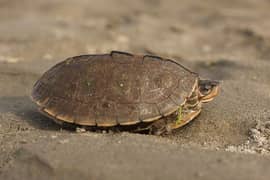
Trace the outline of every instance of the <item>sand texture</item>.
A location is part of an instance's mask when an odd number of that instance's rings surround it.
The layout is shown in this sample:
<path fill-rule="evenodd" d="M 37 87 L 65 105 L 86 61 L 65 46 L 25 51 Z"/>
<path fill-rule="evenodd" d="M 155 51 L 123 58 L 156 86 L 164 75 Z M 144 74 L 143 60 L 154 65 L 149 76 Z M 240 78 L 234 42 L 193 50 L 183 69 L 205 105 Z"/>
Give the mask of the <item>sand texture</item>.
<path fill-rule="evenodd" d="M 270 32 L 270 2 L 265 0 L 222 0 L 218 1 L 210 0 L 199 1 L 179 0 L 77 0 L 0 0 L 0 179 L 95 179 L 203 179 L 212 180 L 219 179 L 268 180 L 270 176 Z M 34 82 L 51 66 L 71 56 L 82 54 L 107 53 L 113 50 L 118 50 L 144 54 L 153 54 L 174 59 L 198 73 L 203 77 L 221 81 L 221 93 L 213 102 L 204 105 L 201 115 L 189 124 L 170 135 L 162 137 L 130 133 L 101 133 L 77 131 L 71 128 L 62 127 L 39 113 L 36 106 L 30 100 L 29 95 Z"/>

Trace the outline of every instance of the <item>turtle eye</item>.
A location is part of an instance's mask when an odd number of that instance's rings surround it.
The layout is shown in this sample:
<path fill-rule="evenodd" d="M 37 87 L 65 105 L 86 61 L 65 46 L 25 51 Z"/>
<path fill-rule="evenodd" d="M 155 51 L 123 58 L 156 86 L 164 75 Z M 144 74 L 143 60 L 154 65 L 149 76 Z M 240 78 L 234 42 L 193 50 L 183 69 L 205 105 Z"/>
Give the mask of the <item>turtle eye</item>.
<path fill-rule="evenodd" d="M 204 85 L 206 86 L 201 86 L 200 89 L 199 89 L 202 94 L 205 95 L 209 94 L 211 92 L 212 86 L 210 85 Z"/>
<path fill-rule="evenodd" d="M 212 88 L 212 86 L 210 85 L 205 85 L 204 88 L 206 90 L 211 90 Z"/>
<path fill-rule="evenodd" d="M 205 95 L 210 93 L 211 91 L 211 89 L 205 89 L 203 92 Z"/>

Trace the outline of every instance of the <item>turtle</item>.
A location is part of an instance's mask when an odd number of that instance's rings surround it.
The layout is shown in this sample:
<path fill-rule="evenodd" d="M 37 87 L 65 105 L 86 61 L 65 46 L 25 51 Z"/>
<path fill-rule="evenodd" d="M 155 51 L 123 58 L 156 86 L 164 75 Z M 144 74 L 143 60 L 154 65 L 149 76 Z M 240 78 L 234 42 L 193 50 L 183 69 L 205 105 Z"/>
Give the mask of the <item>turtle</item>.
<path fill-rule="evenodd" d="M 125 127 L 131 127 L 130 131 L 139 132 L 146 131 L 150 134 L 159 135 L 171 133 L 173 130 L 183 126 L 192 120 L 200 114 L 202 108 L 202 104 L 213 100 L 218 95 L 220 87 L 220 83 L 215 80 L 202 79 L 198 74 L 190 70 L 175 60 L 152 55 L 139 55 L 126 52 L 116 51 L 111 51 L 110 53 L 104 54 L 93 54 L 74 56 L 58 63 L 44 73 L 35 83 L 32 90 L 31 97 L 38 107 L 39 111 L 43 114 L 59 123 L 63 122 L 77 126 L 102 128 Z"/>

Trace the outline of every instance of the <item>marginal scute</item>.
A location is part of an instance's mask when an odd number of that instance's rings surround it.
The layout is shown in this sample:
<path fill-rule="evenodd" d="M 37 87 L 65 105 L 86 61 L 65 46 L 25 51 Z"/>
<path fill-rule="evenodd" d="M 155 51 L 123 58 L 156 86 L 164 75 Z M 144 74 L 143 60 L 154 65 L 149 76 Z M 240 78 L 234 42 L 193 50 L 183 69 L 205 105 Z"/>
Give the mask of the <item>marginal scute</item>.
<path fill-rule="evenodd" d="M 145 55 L 144 57 L 143 55 L 143 62 L 142 62 L 144 66 L 148 69 L 154 70 L 155 69 L 151 69 L 155 66 L 162 66 L 164 63 L 164 61 L 161 57 L 149 55 Z"/>
<path fill-rule="evenodd" d="M 44 106 L 45 110 L 46 109 L 45 111 L 47 112 L 51 115 L 55 116 L 57 115 L 59 110 L 62 110 L 58 108 L 60 108 L 62 103 L 61 99 L 60 99 L 56 97 L 51 97 L 51 99 L 50 97 Z M 50 111 L 52 113 L 49 113 Z"/>
<path fill-rule="evenodd" d="M 116 105 L 114 102 L 110 102 L 105 100 L 102 101 L 101 99 L 100 103 L 98 103 L 94 105 L 92 105 L 96 115 L 96 120 L 97 126 L 114 126 L 118 124 L 117 121 L 117 117 L 116 110 L 117 112 Z"/>
<path fill-rule="evenodd" d="M 95 110 L 93 106 L 93 104 L 78 103 L 78 104 L 75 116 L 75 123 L 77 124 L 84 125 L 95 126 L 97 124 L 96 121 L 96 114 Z"/>
<path fill-rule="evenodd" d="M 139 115 L 139 110 L 137 104 L 117 104 L 116 106 L 117 112 L 116 110 L 118 124 L 123 125 L 128 125 L 135 124 L 139 122 L 140 122 Z"/>
<path fill-rule="evenodd" d="M 51 116 L 55 116 L 56 114 L 56 112 L 55 111 L 50 109 L 45 108 L 42 110 Z"/>
<path fill-rule="evenodd" d="M 51 97 L 48 101 L 44 106 L 44 111 L 48 113 L 50 115 L 60 119 L 67 122 L 75 122 L 75 117 L 76 107 L 77 107 L 75 103 L 67 101 L 66 99 L 55 97 Z"/>
<path fill-rule="evenodd" d="M 143 58 L 144 59 L 158 60 L 160 60 L 158 61 L 162 60 L 164 59 L 158 56 L 152 55 L 144 55 Z"/>
<path fill-rule="evenodd" d="M 74 61 L 72 62 L 76 62 L 78 59 L 78 62 L 88 61 L 89 60 L 95 56 L 96 55 L 81 55 L 73 57 L 70 59 Z"/>
<path fill-rule="evenodd" d="M 154 120 L 158 119 L 162 116 L 159 111 L 157 106 L 156 105 L 156 104 L 141 103 L 139 106 L 140 111 L 138 112 L 140 112 L 139 119 L 144 122 L 150 122 Z"/>
<path fill-rule="evenodd" d="M 134 125 L 140 123 L 140 121 L 138 120 L 136 121 L 131 119 L 127 119 L 129 120 L 119 123 L 122 127 L 123 126 Z"/>
<path fill-rule="evenodd" d="M 133 56 L 133 54 L 125 52 L 119 51 L 111 51 L 111 55 L 114 56 L 120 55 Z"/>
<path fill-rule="evenodd" d="M 69 117 L 71 116 L 64 114 L 60 114 L 55 117 L 55 118 L 62 121 L 72 123 L 74 123 L 74 121 L 73 117 Z"/>
<path fill-rule="evenodd" d="M 171 67 L 174 66 L 174 68 L 181 69 L 179 72 L 179 70 L 176 72 L 181 73 L 187 73 L 192 74 L 196 76 L 198 76 L 198 74 L 192 71 L 178 62 L 175 61 L 171 59 L 165 59 L 166 66 L 170 65 Z"/>
<path fill-rule="evenodd" d="M 50 92 L 48 88 L 50 87 L 42 82 L 39 81 L 35 83 L 32 93 L 32 99 L 37 101 L 38 105 L 40 105 L 40 106 L 44 104 L 48 101 L 49 97 L 49 94 Z"/>
<path fill-rule="evenodd" d="M 121 64 L 132 63 L 132 60 L 134 60 L 134 56 L 132 54 L 124 52 L 116 51 L 112 51 L 111 54 L 111 56 L 114 62 Z"/>

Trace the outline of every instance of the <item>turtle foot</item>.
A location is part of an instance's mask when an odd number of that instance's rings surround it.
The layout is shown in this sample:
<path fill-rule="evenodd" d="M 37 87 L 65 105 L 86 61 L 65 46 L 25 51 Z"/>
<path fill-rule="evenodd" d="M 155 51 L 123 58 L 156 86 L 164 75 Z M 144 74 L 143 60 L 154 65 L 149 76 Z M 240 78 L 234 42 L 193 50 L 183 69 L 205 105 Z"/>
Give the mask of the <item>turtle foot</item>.
<path fill-rule="evenodd" d="M 158 135 L 166 135 L 171 134 L 172 130 L 169 125 L 166 118 L 162 118 L 164 119 L 161 119 L 151 124 L 149 128 L 149 134 Z"/>

